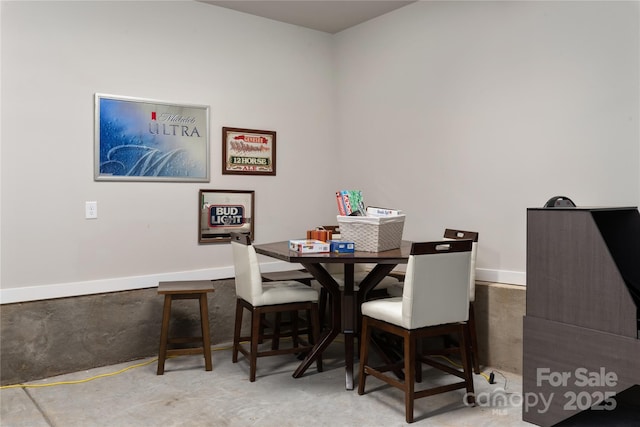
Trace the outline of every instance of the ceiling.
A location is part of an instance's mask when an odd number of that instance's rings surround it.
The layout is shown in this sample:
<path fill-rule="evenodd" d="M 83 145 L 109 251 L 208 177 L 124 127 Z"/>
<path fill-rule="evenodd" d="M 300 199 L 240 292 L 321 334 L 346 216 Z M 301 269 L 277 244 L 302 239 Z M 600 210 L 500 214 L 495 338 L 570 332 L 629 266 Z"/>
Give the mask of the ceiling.
<path fill-rule="evenodd" d="M 288 0 L 274 1 L 268 0 L 258 1 L 242 0 L 212 1 L 198 0 L 204 3 L 231 9 L 274 20 L 334 34 L 348 28 L 382 15 L 416 1 L 386 0 L 327 0 L 323 1 L 309 0 Z"/>

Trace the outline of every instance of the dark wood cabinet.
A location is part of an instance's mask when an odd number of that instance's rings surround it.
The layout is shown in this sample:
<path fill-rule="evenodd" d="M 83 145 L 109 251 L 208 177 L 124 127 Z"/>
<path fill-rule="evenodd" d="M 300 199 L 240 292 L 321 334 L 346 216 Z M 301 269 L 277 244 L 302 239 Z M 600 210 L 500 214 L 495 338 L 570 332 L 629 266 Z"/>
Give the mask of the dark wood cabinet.
<path fill-rule="evenodd" d="M 542 426 L 554 425 L 584 410 L 596 410 L 613 414 L 617 403 L 614 396 L 640 382 L 640 326 L 639 322 L 640 292 L 640 213 L 634 208 L 533 208 L 527 210 L 527 281 L 526 314 L 524 319 L 523 380 L 523 420 Z"/>

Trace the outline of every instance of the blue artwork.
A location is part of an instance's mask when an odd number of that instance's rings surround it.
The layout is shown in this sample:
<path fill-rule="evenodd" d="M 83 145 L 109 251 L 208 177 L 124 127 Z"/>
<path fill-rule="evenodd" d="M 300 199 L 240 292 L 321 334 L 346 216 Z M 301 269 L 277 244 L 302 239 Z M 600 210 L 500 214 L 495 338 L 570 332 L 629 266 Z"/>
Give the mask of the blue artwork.
<path fill-rule="evenodd" d="M 208 181 L 209 158 L 208 145 L 208 107 L 200 106 L 184 106 L 145 101 L 116 98 L 97 95 L 97 117 L 99 124 L 96 155 L 98 164 L 96 179 Z"/>

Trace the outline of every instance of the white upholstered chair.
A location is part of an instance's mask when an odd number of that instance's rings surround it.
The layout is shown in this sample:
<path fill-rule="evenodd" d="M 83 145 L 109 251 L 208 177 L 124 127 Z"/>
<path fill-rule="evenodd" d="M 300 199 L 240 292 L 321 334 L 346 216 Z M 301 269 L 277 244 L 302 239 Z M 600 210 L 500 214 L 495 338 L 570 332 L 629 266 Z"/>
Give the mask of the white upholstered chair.
<path fill-rule="evenodd" d="M 312 349 L 314 341 L 319 337 L 318 292 L 310 287 L 296 281 L 281 281 L 263 282 L 258 261 L 257 255 L 248 235 L 239 233 L 231 233 L 231 240 L 235 270 L 236 304 L 236 312 L 232 356 L 233 364 L 238 361 L 238 351 L 248 358 L 250 366 L 250 382 L 255 381 L 258 357 L 286 354 L 296 354 L 308 352 Z M 277 316 L 284 312 L 293 313 L 290 334 L 282 334 L 278 331 L 273 335 L 271 349 L 259 350 L 259 344 L 264 338 L 261 325 L 265 314 L 273 313 Z M 306 328 L 307 340 L 302 339 L 297 316 L 298 311 L 306 311 L 308 323 Z M 242 319 L 245 308 L 251 313 L 251 330 L 249 335 L 242 336 Z M 280 348 L 279 337 L 292 336 L 292 347 Z M 322 372 L 322 358 L 317 358 L 317 370 Z M 280 324 L 279 319 L 274 324 L 279 330 Z M 248 349 L 241 343 L 249 341 Z"/>
<path fill-rule="evenodd" d="M 474 373 L 478 374 L 480 373 L 475 314 L 474 304 L 475 300 L 476 264 L 479 232 L 467 231 L 446 228 L 444 232 L 444 239 L 449 240 L 472 240 L 471 263 L 471 268 L 469 280 L 469 324 L 470 342 L 472 362 Z M 387 292 L 392 296 L 401 296 L 403 291 L 403 273 L 393 272 L 391 274 L 400 281 L 398 284 L 388 287 Z M 442 353 L 447 353 L 446 349 Z"/>
<path fill-rule="evenodd" d="M 363 315 L 360 360 L 358 394 L 364 394 L 367 377 L 371 375 L 391 385 L 404 391 L 406 422 L 413 423 L 414 401 L 420 398 L 465 387 L 467 402 L 472 403 L 474 390 L 468 341 L 469 285 L 472 244 L 470 240 L 413 243 L 407 267 L 402 296 L 363 302 L 361 309 Z M 396 363 L 404 370 L 404 380 L 399 380 L 390 373 L 396 366 L 387 366 L 374 367 L 369 364 L 370 345 L 374 329 L 403 338 L 403 361 Z M 424 337 L 448 335 L 459 335 L 459 352 L 463 368 L 459 370 L 423 355 L 418 350 L 418 340 Z M 423 362 L 463 380 L 416 391 L 415 383 L 422 380 L 421 369 Z"/>

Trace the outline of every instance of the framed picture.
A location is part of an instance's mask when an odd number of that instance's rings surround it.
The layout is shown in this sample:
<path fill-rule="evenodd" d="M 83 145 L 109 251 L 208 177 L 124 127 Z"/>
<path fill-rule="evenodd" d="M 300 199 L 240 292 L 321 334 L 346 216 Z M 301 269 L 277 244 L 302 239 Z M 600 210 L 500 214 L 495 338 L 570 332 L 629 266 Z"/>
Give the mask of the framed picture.
<path fill-rule="evenodd" d="M 155 100 L 100 94 L 95 94 L 95 118 L 94 179 L 113 181 L 173 181 L 210 182 L 209 154 L 209 107 L 203 105 L 177 104 Z"/>
<path fill-rule="evenodd" d="M 260 130 L 223 127 L 222 132 L 223 149 L 222 154 L 222 174 L 265 175 L 276 175 L 276 132 Z"/>
<path fill-rule="evenodd" d="M 252 241 L 254 240 L 254 191 L 220 190 L 199 189 L 199 222 L 198 239 L 199 243 L 220 243 L 231 242 L 230 232 L 239 232 L 248 234 Z"/>

